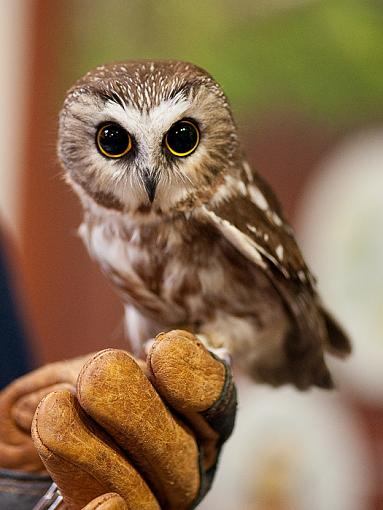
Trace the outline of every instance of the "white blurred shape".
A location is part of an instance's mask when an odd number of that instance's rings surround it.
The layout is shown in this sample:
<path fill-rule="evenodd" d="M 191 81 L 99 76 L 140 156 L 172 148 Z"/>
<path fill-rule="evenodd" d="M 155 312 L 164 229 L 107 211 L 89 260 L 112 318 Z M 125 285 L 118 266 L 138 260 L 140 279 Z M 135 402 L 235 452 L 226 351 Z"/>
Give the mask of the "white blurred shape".
<path fill-rule="evenodd" d="M 240 407 L 235 431 L 224 450 L 213 489 L 200 506 L 201 510 L 235 510 L 364 510 L 371 490 L 372 469 L 366 446 L 354 416 L 345 406 L 337 392 L 328 393 L 317 390 L 306 393 L 300 393 L 290 388 L 274 389 L 251 385 L 241 388 Z"/>
<path fill-rule="evenodd" d="M 33 3 L 25 0 L 0 0 L 1 11 L 0 22 L 0 110 L 1 114 L 0 131 L 0 152 L 1 156 L 0 175 L 0 222 L 5 223 L 17 240 L 19 234 L 21 189 L 21 168 L 25 147 L 25 98 L 26 94 L 28 65 L 31 57 L 28 46 L 29 38 L 29 22 L 30 11 Z"/>
<path fill-rule="evenodd" d="M 348 387 L 372 403 L 383 403 L 383 129 L 375 129 L 351 136 L 342 143 L 323 161 L 308 188 L 300 210 L 300 241 L 309 264 L 319 278 L 319 288 L 326 304 L 338 317 L 352 336 L 354 353 L 346 363 L 334 362 L 334 370 Z"/>

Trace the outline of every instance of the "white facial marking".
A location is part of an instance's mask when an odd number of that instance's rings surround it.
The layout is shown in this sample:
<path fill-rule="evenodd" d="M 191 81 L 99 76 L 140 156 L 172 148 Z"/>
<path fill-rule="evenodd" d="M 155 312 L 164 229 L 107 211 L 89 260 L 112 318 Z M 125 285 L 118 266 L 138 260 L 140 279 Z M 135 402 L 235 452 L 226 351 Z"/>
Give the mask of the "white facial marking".
<path fill-rule="evenodd" d="M 175 122 L 189 115 L 193 103 L 180 93 L 171 99 L 163 101 L 149 110 L 140 110 L 133 106 L 127 105 L 122 106 L 114 101 L 109 101 L 104 104 L 97 102 L 91 97 L 84 96 L 83 100 L 72 106 L 72 117 L 81 118 L 84 124 L 95 127 L 107 121 L 118 123 L 131 134 L 138 149 L 134 159 L 131 163 L 123 164 L 116 160 L 106 158 L 98 151 L 91 133 L 90 137 L 91 149 L 87 154 L 89 166 L 94 169 L 98 183 L 102 184 L 102 191 L 116 197 L 124 206 L 128 210 L 134 210 L 149 201 L 143 185 L 142 176 L 144 171 L 158 172 L 158 181 L 155 202 L 165 212 L 172 206 L 186 197 L 194 185 L 192 180 L 189 176 L 193 168 L 198 168 L 199 163 L 206 153 L 206 149 L 201 145 L 197 152 L 182 162 L 182 171 L 173 166 L 172 174 L 160 170 L 163 165 L 162 144 L 164 135 Z M 148 92 L 146 88 L 142 92 L 145 96 Z"/>
<path fill-rule="evenodd" d="M 118 104 L 111 101 L 107 103 L 102 111 L 102 115 L 105 119 L 109 117 L 118 123 L 136 138 L 138 142 L 146 142 L 150 145 L 151 143 L 156 142 L 158 138 L 162 139 L 163 136 L 176 121 L 184 117 L 185 113 L 191 105 L 189 100 L 175 96 L 173 99 L 162 101 L 159 105 L 154 107 L 147 112 L 138 110 L 132 106 L 126 105 L 123 108 Z M 148 93 L 146 88 L 144 94 Z"/>

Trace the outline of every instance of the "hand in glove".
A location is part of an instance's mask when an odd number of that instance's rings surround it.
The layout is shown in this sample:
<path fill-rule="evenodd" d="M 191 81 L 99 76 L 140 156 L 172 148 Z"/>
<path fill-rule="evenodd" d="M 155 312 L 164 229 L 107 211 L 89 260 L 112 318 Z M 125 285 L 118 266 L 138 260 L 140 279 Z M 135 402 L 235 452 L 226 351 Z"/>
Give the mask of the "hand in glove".
<path fill-rule="evenodd" d="M 69 391 L 56 391 L 43 398 L 36 411 L 32 427 L 33 440 L 41 458 L 63 495 L 65 509 L 113 509 L 124 508 L 134 510 L 175 509 L 180 510 L 193 508 L 204 496 L 211 485 L 220 448 L 233 430 L 236 402 L 235 388 L 232 381 L 230 369 L 206 350 L 194 336 L 184 331 L 173 331 L 157 337 L 148 356 L 146 369 L 124 351 L 109 349 L 100 352 L 85 363 L 78 378 L 76 396 Z"/>
<path fill-rule="evenodd" d="M 14 470 L 32 473 L 44 471 L 44 466 L 40 459 L 32 442 L 30 433 L 32 420 L 38 403 L 44 396 L 53 391 L 63 390 L 76 391 L 76 382 L 80 370 L 89 356 L 66 361 L 53 363 L 44 366 L 15 380 L 0 392 L 0 469 Z"/>

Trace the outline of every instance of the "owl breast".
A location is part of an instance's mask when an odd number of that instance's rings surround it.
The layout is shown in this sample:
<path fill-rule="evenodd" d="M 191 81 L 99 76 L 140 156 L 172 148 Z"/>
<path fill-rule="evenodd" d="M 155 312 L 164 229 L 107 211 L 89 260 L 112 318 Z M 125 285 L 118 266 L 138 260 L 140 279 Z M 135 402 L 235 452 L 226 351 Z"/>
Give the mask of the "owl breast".
<path fill-rule="evenodd" d="M 117 218 L 97 221 L 88 217 L 79 230 L 92 257 L 97 260 L 103 271 L 114 284 L 126 304 L 133 306 L 138 313 L 148 321 L 159 325 L 157 332 L 165 328 L 183 328 L 208 334 L 212 342 L 218 345 L 240 338 L 237 348 L 242 345 L 245 350 L 247 341 L 254 342 L 254 338 L 262 332 L 266 333 L 270 326 L 274 327 L 283 313 L 279 299 L 266 277 L 243 257 L 213 228 L 184 218 L 166 222 L 134 223 Z"/>

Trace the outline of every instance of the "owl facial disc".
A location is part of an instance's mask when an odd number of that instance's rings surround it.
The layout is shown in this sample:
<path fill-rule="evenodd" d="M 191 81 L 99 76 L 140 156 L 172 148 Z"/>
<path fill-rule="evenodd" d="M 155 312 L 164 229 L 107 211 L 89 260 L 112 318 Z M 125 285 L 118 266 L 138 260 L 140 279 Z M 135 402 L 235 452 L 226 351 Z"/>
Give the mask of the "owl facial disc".
<path fill-rule="evenodd" d="M 111 64 L 94 69 L 78 81 L 69 92 L 60 115 L 59 140 L 59 156 L 65 169 L 68 182 L 75 186 L 84 201 L 127 214 L 142 216 L 178 214 L 179 208 L 190 211 L 210 198 L 229 171 L 241 157 L 236 128 L 225 96 L 220 87 L 208 73 L 189 63 L 174 61 L 135 61 Z"/>

